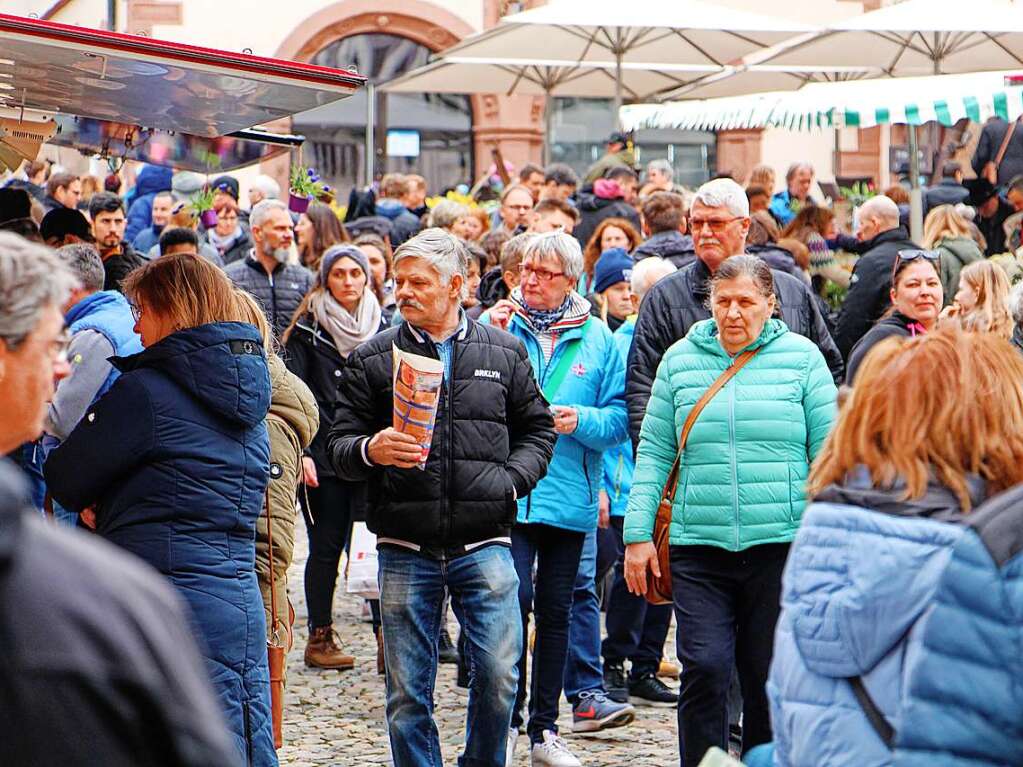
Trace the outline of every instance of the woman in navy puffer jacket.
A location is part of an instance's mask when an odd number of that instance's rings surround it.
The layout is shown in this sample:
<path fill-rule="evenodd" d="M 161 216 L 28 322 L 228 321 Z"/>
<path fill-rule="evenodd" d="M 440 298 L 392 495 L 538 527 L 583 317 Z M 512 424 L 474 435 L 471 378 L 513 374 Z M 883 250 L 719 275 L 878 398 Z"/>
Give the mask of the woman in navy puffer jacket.
<path fill-rule="evenodd" d="M 50 454 L 44 468 L 49 490 L 66 508 L 83 511 L 83 519 L 105 538 L 144 559 L 171 580 L 188 604 L 211 677 L 239 750 L 239 759 L 260 767 L 277 764 L 271 724 L 264 610 L 254 568 L 256 519 L 261 514 L 269 473 L 269 445 L 265 423 L 271 392 L 263 342 L 256 328 L 244 322 L 230 282 L 221 271 L 196 255 L 178 254 L 150 262 L 129 275 L 123 287 L 133 303 L 144 352 L 112 361 L 122 373 L 115 384 L 90 410 L 62 446 Z"/>

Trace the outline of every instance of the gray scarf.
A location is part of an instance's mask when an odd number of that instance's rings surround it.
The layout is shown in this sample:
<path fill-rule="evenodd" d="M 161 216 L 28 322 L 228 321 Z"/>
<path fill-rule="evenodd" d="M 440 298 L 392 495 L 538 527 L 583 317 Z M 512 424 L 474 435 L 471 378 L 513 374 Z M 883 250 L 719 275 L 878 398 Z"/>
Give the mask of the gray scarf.
<path fill-rule="evenodd" d="M 379 330 L 381 321 L 381 310 L 378 300 L 367 286 L 354 316 L 341 306 L 326 289 L 317 291 L 310 297 L 309 307 L 318 324 L 328 332 L 342 357 L 345 358 L 358 346 L 371 338 Z"/>

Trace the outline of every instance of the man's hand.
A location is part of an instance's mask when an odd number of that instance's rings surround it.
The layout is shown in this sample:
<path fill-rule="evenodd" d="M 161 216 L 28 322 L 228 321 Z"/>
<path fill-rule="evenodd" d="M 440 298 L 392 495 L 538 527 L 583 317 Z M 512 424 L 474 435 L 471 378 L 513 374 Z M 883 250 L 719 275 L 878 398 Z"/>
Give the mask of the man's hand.
<path fill-rule="evenodd" d="M 603 489 L 599 491 L 598 510 L 598 528 L 603 529 L 607 529 L 610 524 L 610 501 L 608 493 Z"/>
<path fill-rule="evenodd" d="M 423 448 L 413 436 L 399 432 L 389 426 L 372 437 L 367 446 L 367 454 L 371 462 L 377 465 L 388 466 L 395 466 L 401 468 L 413 468 L 419 463 L 423 454 Z"/>
<path fill-rule="evenodd" d="M 551 407 L 554 420 L 555 431 L 559 434 L 570 434 L 574 432 L 578 425 L 578 412 L 575 408 L 559 405 L 555 405 Z"/>
<path fill-rule="evenodd" d="M 80 512 L 80 518 L 83 525 L 92 530 L 96 530 L 96 516 L 94 507 L 87 507 Z"/>
<path fill-rule="evenodd" d="M 302 456 L 303 481 L 305 485 L 315 488 L 319 486 L 317 473 L 314 461 L 310 456 Z"/>
<path fill-rule="evenodd" d="M 515 304 L 511 301 L 507 299 L 502 299 L 489 309 L 487 313 L 491 324 L 504 330 L 507 330 L 513 313 L 515 309 Z"/>
<path fill-rule="evenodd" d="M 645 596 L 647 589 L 647 574 L 648 568 L 656 578 L 661 576 L 656 547 L 651 541 L 639 543 L 634 543 L 626 545 L 624 568 L 625 579 L 630 592 L 638 596 Z"/>

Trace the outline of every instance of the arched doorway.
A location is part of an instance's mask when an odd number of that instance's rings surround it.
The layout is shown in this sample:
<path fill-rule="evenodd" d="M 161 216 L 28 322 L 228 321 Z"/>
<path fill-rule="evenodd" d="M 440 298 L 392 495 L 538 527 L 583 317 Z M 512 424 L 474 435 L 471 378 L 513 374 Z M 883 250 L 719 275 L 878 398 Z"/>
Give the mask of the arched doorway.
<path fill-rule="evenodd" d="M 473 164 L 472 106 L 468 97 L 437 94 L 385 94 L 377 91 L 374 98 L 376 134 L 376 172 L 416 172 L 426 177 L 430 190 L 436 190 L 471 178 Z M 306 136 L 304 155 L 307 164 L 314 165 L 329 183 L 345 193 L 354 186 L 365 186 L 365 132 L 368 92 L 361 89 L 350 98 L 295 116 L 292 129 Z M 334 40 L 311 56 L 311 63 L 340 68 L 354 67 L 373 84 L 385 82 L 426 63 L 432 51 L 426 46 L 410 38 L 388 32 L 364 32 Z"/>

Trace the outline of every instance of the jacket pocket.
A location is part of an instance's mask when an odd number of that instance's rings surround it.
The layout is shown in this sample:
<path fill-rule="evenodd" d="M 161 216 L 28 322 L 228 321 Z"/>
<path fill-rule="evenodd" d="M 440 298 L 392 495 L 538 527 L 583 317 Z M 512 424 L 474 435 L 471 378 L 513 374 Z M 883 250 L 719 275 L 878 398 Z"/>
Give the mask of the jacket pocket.
<path fill-rule="evenodd" d="M 787 486 L 788 508 L 788 513 L 789 523 L 794 525 L 796 521 L 794 506 L 793 491 L 795 479 L 791 462 L 786 462 L 787 474 Z"/>

